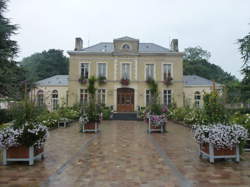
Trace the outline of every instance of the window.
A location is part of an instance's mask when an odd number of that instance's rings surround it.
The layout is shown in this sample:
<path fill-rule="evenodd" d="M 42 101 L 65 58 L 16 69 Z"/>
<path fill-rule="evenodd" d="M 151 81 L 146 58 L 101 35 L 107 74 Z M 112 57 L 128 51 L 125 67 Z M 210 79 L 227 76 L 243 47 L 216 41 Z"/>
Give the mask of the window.
<path fill-rule="evenodd" d="M 98 77 L 105 77 L 106 79 L 106 64 L 104 63 L 98 63 Z"/>
<path fill-rule="evenodd" d="M 196 91 L 194 95 L 195 104 L 194 102 L 195 107 L 200 107 L 200 104 L 201 96 L 199 91 Z"/>
<path fill-rule="evenodd" d="M 129 80 L 130 76 L 129 78 L 130 70 L 130 64 L 126 63 L 122 64 L 122 79 L 127 80 Z"/>
<path fill-rule="evenodd" d="M 170 90 L 164 90 L 163 95 L 163 101 L 164 105 L 170 105 L 172 100 L 172 91 Z"/>
<path fill-rule="evenodd" d="M 88 79 L 89 71 L 89 64 L 87 63 L 81 63 L 81 77 L 85 78 L 83 79 Z"/>
<path fill-rule="evenodd" d="M 123 49 L 128 50 L 130 49 L 130 46 L 128 44 L 124 44 L 122 47 Z"/>
<path fill-rule="evenodd" d="M 172 76 L 171 73 L 172 65 L 170 64 L 164 64 L 163 67 L 163 79 L 166 80 L 167 80 L 167 78 Z"/>
<path fill-rule="evenodd" d="M 52 93 L 52 110 L 57 110 L 58 108 L 59 103 L 58 100 L 58 91 L 57 90 L 53 90 Z"/>
<path fill-rule="evenodd" d="M 37 93 L 37 102 L 38 106 L 43 106 L 44 102 L 44 94 L 42 90 L 39 90 Z"/>
<path fill-rule="evenodd" d="M 154 64 L 146 64 L 146 80 L 153 79 L 154 79 Z"/>
<path fill-rule="evenodd" d="M 88 90 L 86 89 L 80 89 L 80 104 L 86 104 L 88 101 Z"/>
<path fill-rule="evenodd" d="M 151 90 L 146 90 L 146 106 L 149 106 L 152 102 L 153 99 L 152 94 L 150 91 Z"/>
<path fill-rule="evenodd" d="M 105 104 L 105 89 L 98 89 L 97 92 L 97 103 L 100 104 Z"/>

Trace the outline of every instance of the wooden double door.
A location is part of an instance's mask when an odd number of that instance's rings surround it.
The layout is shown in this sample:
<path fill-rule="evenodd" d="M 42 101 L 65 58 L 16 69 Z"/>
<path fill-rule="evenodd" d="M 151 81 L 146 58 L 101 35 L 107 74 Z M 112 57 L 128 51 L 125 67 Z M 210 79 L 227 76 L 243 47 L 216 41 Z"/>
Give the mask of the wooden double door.
<path fill-rule="evenodd" d="M 117 89 L 117 111 L 120 112 L 133 112 L 134 110 L 134 89 L 128 88 L 121 88 Z"/>

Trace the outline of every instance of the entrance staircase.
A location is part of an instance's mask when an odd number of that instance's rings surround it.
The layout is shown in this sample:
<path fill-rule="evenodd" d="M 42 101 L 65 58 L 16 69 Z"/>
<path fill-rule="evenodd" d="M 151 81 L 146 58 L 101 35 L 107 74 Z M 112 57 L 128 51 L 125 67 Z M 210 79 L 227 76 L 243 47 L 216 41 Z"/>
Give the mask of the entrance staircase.
<path fill-rule="evenodd" d="M 137 120 L 137 113 L 135 112 L 118 112 L 113 114 L 113 118 L 111 119 L 116 120 L 131 120 L 131 121 L 133 120 Z"/>

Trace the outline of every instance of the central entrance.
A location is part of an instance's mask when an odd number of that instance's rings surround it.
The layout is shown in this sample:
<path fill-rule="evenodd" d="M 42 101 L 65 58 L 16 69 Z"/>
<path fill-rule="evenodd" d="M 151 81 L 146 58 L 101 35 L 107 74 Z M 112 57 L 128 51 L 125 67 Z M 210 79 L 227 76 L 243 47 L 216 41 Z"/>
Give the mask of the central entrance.
<path fill-rule="evenodd" d="M 130 88 L 118 88 L 117 91 L 117 111 L 120 112 L 133 112 L 134 110 L 134 89 Z"/>

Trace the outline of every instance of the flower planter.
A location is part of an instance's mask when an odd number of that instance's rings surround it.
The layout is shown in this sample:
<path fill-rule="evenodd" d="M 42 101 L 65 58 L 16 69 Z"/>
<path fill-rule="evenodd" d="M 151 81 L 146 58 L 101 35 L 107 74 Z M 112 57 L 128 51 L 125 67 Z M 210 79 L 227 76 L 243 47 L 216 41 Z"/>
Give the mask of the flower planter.
<path fill-rule="evenodd" d="M 210 163 L 214 163 L 214 159 L 223 158 L 235 158 L 236 160 L 236 162 L 238 162 L 240 161 L 239 146 L 237 143 L 232 149 L 228 148 L 219 149 L 214 147 L 214 145 L 210 143 L 203 143 L 205 144 L 200 144 L 200 157 L 205 156 L 209 158 Z"/>
<path fill-rule="evenodd" d="M 122 79 L 120 82 L 121 84 L 126 86 L 129 85 L 129 80 Z"/>
<path fill-rule="evenodd" d="M 161 133 L 165 132 L 165 127 L 166 123 L 165 122 L 161 122 L 158 124 L 154 124 L 152 121 L 150 116 L 149 115 L 148 122 L 148 133 L 155 132 L 161 132 Z"/>
<path fill-rule="evenodd" d="M 3 164 L 6 165 L 7 165 L 8 162 L 15 161 L 28 161 L 30 166 L 34 164 L 34 160 L 39 159 L 45 158 L 44 157 L 44 148 L 38 148 L 34 146 L 27 147 L 22 145 L 21 146 L 13 147 L 8 148 L 3 150 Z"/>
<path fill-rule="evenodd" d="M 99 130 L 99 123 L 97 122 L 89 122 L 84 124 L 83 123 L 83 127 L 82 132 L 92 132 L 97 133 Z"/>

